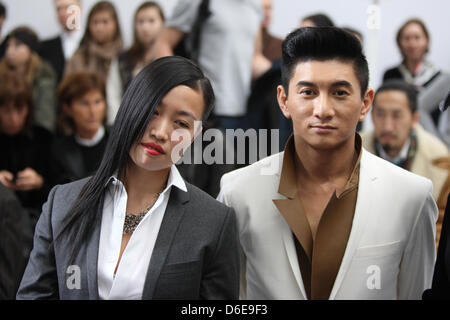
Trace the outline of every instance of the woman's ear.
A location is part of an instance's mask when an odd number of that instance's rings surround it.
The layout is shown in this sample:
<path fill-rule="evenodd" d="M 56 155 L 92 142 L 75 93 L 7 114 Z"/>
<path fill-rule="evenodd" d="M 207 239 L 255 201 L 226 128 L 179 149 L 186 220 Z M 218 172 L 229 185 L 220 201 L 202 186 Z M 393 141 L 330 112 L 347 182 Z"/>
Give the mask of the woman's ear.
<path fill-rule="evenodd" d="M 290 113 L 286 104 L 287 100 L 288 99 L 287 94 L 283 86 L 281 85 L 280 84 L 277 88 L 277 98 L 279 106 L 281 110 L 281 111 L 286 118 L 290 119 L 291 117 Z"/>

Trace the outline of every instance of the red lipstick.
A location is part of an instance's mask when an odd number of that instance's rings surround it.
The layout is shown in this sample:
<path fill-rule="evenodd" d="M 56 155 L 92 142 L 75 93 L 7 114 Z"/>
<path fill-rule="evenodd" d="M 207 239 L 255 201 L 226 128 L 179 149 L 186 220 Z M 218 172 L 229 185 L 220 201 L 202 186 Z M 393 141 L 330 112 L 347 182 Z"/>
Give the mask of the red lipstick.
<path fill-rule="evenodd" d="M 165 154 L 165 152 L 163 148 L 159 145 L 155 143 L 141 143 L 141 144 L 145 149 L 146 152 L 151 155 L 158 156 L 164 154 Z"/>

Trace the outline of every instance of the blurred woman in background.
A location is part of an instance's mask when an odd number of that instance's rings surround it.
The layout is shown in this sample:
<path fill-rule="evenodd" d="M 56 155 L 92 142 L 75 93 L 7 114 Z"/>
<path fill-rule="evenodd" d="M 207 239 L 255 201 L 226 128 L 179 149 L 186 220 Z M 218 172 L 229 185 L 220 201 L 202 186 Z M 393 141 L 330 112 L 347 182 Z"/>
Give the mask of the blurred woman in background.
<path fill-rule="evenodd" d="M 43 127 L 50 131 L 54 131 L 56 118 L 56 105 L 55 101 L 56 79 L 55 73 L 49 64 L 41 59 L 37 53 L 39 46 L 39 40 L 35 32 L 27 27 L 18 27 L 9 34 L 6 39 L 6 52 L 0 64 L 0 75 L 10 73 L 14 74 L 26 82 L 32 91 L 32 97 L 34 108 L 34 123 Z"/>
<path fill-rule="evenodd" d="M 134 41 L 130 49 L 122 53 L 112 61 L 107 83 L 108 116 L 107 123 L 112 125 L 120 105 L 123 94 L 134 77 L 142 70 L 145 65 L 151 61 L 151 52 L 156 38 L 164 26 L 165 17 L 161 8 L 156 2 L 148 1 L 140 5 L 136 11 L 134 18 Z"/>
<path fill-rule="evenodd" d="M 69 75 L 78 72 L 93 72 L 102 76 L 106 79 L 110 68 L 111 60 L 122 50 L 123 46 L 122 37 L 118 18 L 116 10 L 113 4 L 107 1 L 100 1 L 94 5 L 89 14 L 85 33 L 81 42 L 80 48 L 75 52 L 73 56 L 68 62 L 66 66 L 65 75 Z"/>
<path fill-rule="evenodd" d="M 93 174 L 98 167 L 103 156 L 108 136 L 108 130 L 104 125 L 106 116 L 105 85 L 102 77 L 92 73 L 75 73 L 65 78 L 58 90 L 58 97 L 61 108 L 62 108 L 58 120 L 58 129 L 65 134 L 54 141 L 52 148 L 52 156 L 54 163 L 52 167 L 53 184 L 61 184 L 70 182 L 81 179 Z"/>
<path fill-rule="evenodd" d="M 2 153 L 0 160 L 0 183 L 10 189 L 15 191 L 22 204 L 28 211 L 34 223 L 36 222 L 49 190 L 49 171 L 51 135 L 46 129 L 33 125 L 33 104 L 31 91 L 27 83 L 14 74 L 0 75 L 0 149 Z"/>
<path fill-rule="evenodd" d="M 420 123 L 425 129 L 439 137 L 446 143 L 446 138 L 441 135 L 438 129 L 441 119 L 441 113 L 439 109 L 439 104 L 446 96 L 450 88 L 450 75 L 443 72 L 426 58 L 430 45 L 430 35 L 423 21 L 419 19 L 410 19 L 401 26 L 396 37 L 397 44 L 403 59 L 401 64 L 386 71 L 383 77 L 383 81 L 391 79 L 401 79 L 414 86 L 418 91 L 418 104 L 420 116 Z"/>

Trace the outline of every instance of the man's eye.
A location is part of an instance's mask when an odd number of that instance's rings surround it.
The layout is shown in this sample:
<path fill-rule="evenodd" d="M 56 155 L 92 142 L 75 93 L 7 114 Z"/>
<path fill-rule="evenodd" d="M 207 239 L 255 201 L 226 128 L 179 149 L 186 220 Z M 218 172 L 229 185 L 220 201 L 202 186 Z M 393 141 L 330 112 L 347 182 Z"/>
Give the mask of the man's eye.
<path fill-rule="evenodd" d="M 314 91 L 309 89 L 305 89 L 300 92 L 303 96 L 304 95 L 309 96 L 314 94 Z"/>
<path fill-rule="evenodd" d="M 343 90 L 337 90 L 335 93 L 335 95 L 341 97 L 350 95 L 349 94 L 347 91 Z"/>

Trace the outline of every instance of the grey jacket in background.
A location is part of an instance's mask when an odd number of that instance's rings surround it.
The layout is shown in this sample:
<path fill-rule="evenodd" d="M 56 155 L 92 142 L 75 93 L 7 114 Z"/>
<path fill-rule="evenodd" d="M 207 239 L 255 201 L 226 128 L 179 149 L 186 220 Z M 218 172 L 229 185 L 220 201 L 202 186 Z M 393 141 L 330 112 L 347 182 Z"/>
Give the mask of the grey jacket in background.
<path fill-rule="evenodd" d="M 35 77 L 32 84 L 32 94 L 34 106 L 33 115 L 34 123 L 46 129 L 51 132 L 55 131 L 57 115 L 57 103 L 56 99 L 57 81 L 56 75 L 50 64 L 45 61 L 43 61 L 42 65 Z"/>

